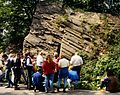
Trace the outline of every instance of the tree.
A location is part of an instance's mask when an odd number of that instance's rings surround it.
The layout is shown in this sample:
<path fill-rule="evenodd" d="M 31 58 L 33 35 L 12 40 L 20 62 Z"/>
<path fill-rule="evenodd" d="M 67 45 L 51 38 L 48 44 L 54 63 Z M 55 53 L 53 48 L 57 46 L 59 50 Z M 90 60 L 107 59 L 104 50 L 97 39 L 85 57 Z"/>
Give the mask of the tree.
<path fill-rule="evenodd" d="M 106 13 L 110 13 L 114 15 L 120 15 L 120 5 L 119 0 L 63 0 L 63 5 L 67 5 L 73 8 L 80 8 L 84 10 L 89 11 L 101 12 L 104 13 L 102 12 Z"/>
<path fill-rule="evenodd" d="M 6 48 L 10 49 L 11 48 L 17 50 L 22 49 L 23 46 L 22 46 L 24 38 L 28 33 L 30 29 L 29 26 L 31 25 L 33 16 L 36 9 L 36 6 L 39 0 L 0 0 L 0 28 L 7 30 L 9 32 L 6 32 L 3 38 L 4 38 L 3 42 L 4 48 L 2 45 L 2 49 L 5 50 L 6 50 Z"/>

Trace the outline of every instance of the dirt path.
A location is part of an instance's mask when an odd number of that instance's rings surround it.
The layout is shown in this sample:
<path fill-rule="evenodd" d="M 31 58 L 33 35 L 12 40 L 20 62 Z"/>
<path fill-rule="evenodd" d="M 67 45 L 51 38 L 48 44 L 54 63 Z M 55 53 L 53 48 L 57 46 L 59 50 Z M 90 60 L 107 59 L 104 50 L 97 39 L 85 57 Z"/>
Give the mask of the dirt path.
<path fill-rule="evenodd" d="M 120 95 L 120 93 L 109 93 L 107 92 L 103 93 L 99 91 L 84 90 L 77 90 L 71 91 L 67 91 L 67 93 L 59 92 L 60 93 L 56 93 L 58 92 L 52 93 L 38 92 L 38 90 L 35 94 L 33 90 L 26 90 L 25 87 L 20 86 L 20 90 L 15 90 L 12 88 L 10 88 L 0 87 L 0 95 Z"/>

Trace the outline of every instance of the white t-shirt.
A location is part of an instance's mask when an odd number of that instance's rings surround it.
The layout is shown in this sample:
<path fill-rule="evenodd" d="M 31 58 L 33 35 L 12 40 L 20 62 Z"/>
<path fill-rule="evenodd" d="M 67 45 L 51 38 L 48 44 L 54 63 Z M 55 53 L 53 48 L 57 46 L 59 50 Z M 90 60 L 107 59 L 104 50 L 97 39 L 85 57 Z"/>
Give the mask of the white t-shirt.
<path fill-rule="evenodd" d="M 43 57 L 40 55 L 38 55 L 37 58 L 37 66 L 42 66 L 42 65 L 44 61 Z"/>
<path fill-rule="evenodd" d="M 31 63 L 31 59 L 29 58 L 27 58 L 27 64 L 25 65 L 29 66 L 33 66 Z"/>
<path fill-rule="evenodd" d="M 75 56 L 72 56 L 70 63 L 71 64 L 74 66 L 79 66 L 83 64 L 83 62 L 82 58 L 78 55 L 73 55 Z"/>
<path fill-rule="evenodd" d="M 69 61 L 67 59 L 63 58 L 59 60 L 58 65 L 62 68 L 70 66 L 69 65 Z"/>

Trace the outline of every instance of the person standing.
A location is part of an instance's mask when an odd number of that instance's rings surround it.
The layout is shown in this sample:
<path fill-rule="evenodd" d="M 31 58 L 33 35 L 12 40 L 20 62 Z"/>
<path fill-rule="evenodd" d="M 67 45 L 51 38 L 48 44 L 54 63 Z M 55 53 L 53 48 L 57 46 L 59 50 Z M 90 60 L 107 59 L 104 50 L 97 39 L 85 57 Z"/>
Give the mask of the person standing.
<path fill-rule="evenodd" d="M 17 59 L 16 57 L 15 62 L 13 67 L 14 73 L 14 77 L 15 75 L 14 80 L 15 88 L 13 89 L 18 90 L 19 90 L 18 85 L 19 80 L 20 82 L 21 70 L 21 61 L 20 54 L 17 54 Z"/>
<path fill-rule="evenodd" d="M 5 76 L 5 73 L 4 73 L 2 68 L 0 68 L 0 82 L 4 82 L 4 80 L 3 80 Z"/>
<path fill-rule="evenodd" d="M 37 59 L 37 66 L 40 68 L 42 68 L 43 60 L 44 62 L 43 56 L 43 52 L 42 51 L 38 54 Z"/>
<path fill-rule="evenodd" d="M 5 88 L 10 88 L 11 84 L 13 87 L 14 83 L 10 80 L 12 79 L 10 77 L 11 69 L 14 63 L 13 56 L 11 53 L 10 56 L 6 61 L 5 63 L 6 67 L 5 75 L 6 79 L 8 82 L 8 86 Z M 7 54 L 6 57 L 7 59 Z"/>
<path fill-rule="evenodd" d="M 26 61 L 27 75 L 28 73 L 27 80 L 27 87 L 30 91 L 32 89 L 31 84 L 32 86 L 32 73 L 33 67 L 30 55 L 30 52 L 29 52 L 25 55 L 27 56 Z"/>
<path fill-rule="evenodd" d="M 59 68 L 58 63 L 60 59 L 57 52 L 56 53 L 55 51 L 53 60 L 55 63 L 55 71 L 54 78 L 54 82 L 55 84 L 58 80 L 58 76 Z"/>
<path fill-rule="evenodd" d="M 43 72 L 43 73 L 45 76 L 45 92 L 48 93 L 49 92 L 48 88 L 49 90 L 48 83 L 50 83 L 50 88 L 53 93 L 54 91 L 53 86 L 54 74 L 55 68 L 55 64 L 52 59 L 52 56 L 51 55 L 47 55 L 46 60 L 46 62 L 45 60 L 42 66 Z"/>
<path fill-rule="evenodd" d="M 21 60 L 21 75 L 23 78 L 26 85 L 27 83 L 26 75 L 24 71 L 26 70 L 24 64 L 25 66 L 25 62 L 23 54 L 21 52 L 20 56 Z"/>
<path fill-rule="evenodd" d="M 78 54 L 78 52 L 76 52 L 75 55 L 74 54 L 71 58 L 70 64 L 72 65 L 72 70 L 77 72 L 77 73 L 79 77 L 79 82 L 80 80 L 80 75 L 81 67 L 83 63 L 82 56 L 81 58 Z"/>
<path fill-rule="evenodd" d="M 64 85 L 63 92 L 66 92 L 67 83 L 68 73 L 69 61 L 63 56 L 65 55 L 61 55 L 61 59 L 59 60 L 58 64 L 60 68 L 58 76 L 58 86 L 57 90 L 59 93 L 59 89 L 61 84 L 62 79 L 64 79 Z"/>

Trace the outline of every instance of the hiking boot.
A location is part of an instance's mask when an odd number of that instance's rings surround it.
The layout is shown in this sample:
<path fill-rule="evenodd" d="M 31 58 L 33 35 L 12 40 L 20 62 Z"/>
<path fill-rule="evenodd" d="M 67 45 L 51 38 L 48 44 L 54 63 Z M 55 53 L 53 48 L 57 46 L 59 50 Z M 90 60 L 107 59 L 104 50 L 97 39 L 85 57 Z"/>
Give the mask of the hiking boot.
<path fill-rule="evenodd" d="M 57 92 L 59 92 L 59 88 L 57 88 Z"/>
<path fill-rule="evenodd" d="M 16 87 L 15 86 L 14 90 L 20 90 L 20 88 Z"/>
<path fill-rule="evenodd" d="M 5 88 L 10 88 L 10 86 L 6 86 Z"/>
<path fill-rule="evenodd" d="M 36 87 L 34 87 L 34 92 L 36 92 Z"/>
<path fill-rule="evenodd" d="M 46 90 L 45 93 L 48 93 L 48 90 Z"/>
<path fill-rule="evenodd" d="M 66 91 L 65 87 L 63 90 L 64 94 Z"/>

